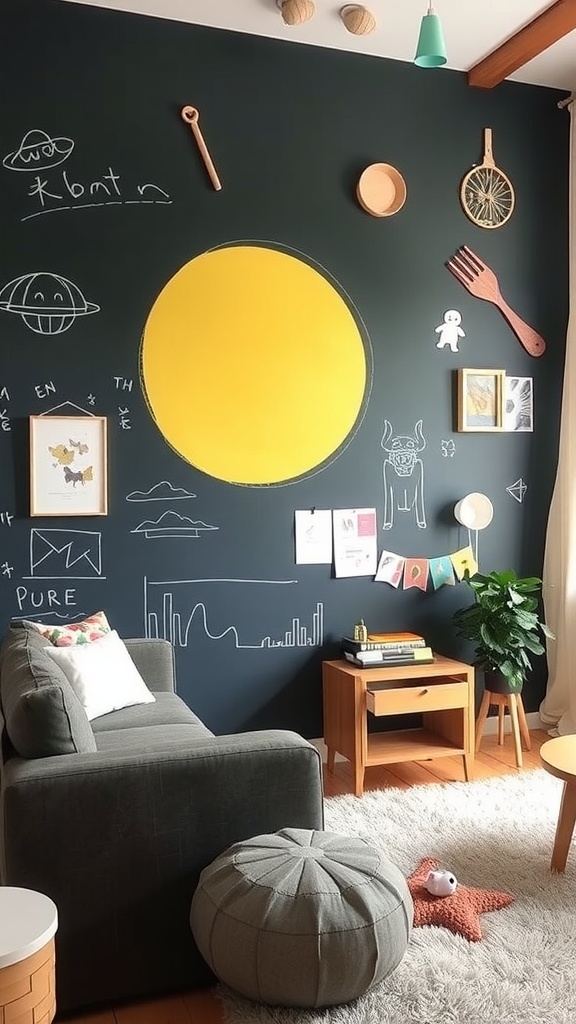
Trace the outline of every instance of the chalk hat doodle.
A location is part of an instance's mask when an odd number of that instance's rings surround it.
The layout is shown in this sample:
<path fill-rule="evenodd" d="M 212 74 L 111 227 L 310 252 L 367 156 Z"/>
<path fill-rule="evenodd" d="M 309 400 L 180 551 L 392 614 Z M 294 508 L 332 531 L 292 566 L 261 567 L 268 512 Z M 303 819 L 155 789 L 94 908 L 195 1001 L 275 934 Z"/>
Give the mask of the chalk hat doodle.
<path fill-rule="evenodd" d="M 88 302 L 78 287 L 73 283 L 60 275 L 43 272 L 26 274 L 8 283 L 0 290 L 0 310 L 21 315 L 25 324 L 36 333 L 51 335 L 62 333 L 72 325 L 77 317 L 99 311 L 100 307 L 96 304 Z"/>
<path fill-rule="evenodd" d="M 45 132 L 39 129 L 32 129 L 25 134 L 18 148 L 4 157 L 3 166 L 8 170 L 29 172 L 48 169 L 58 165 L 66 160 L 74 147 L 74 141 L 66 137 L 52 138 Z"/>

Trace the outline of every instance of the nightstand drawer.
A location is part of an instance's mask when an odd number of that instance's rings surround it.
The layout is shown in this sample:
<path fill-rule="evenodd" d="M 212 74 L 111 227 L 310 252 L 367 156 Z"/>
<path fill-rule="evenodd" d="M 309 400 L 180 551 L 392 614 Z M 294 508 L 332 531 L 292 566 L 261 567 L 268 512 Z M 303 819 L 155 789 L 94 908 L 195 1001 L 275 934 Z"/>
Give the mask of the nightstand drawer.
<path fill-rule="evenodd" d="M 388 715 L 406 713 L 413 713 L 466 707 L 468 703 L 468 685 L 464 682 L 457 682 L 432 684 L 422 680 L 421 684 L 398 688 L 366 688 L 366 701 L 367 709 L 375 715 Z"/>

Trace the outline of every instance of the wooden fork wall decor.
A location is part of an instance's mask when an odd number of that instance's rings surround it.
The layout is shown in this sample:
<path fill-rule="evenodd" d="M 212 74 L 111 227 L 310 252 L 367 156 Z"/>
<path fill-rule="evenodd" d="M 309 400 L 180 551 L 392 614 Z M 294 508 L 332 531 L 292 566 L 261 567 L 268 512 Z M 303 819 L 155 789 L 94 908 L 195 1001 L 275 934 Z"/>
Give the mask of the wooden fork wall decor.
<path fill-rule="evenodd" d="M 473 296 L 490 302 L 498 307 L 528 354 L 539 358 L 547 348 L 544 339 L 511 308 L 501 295 L 498 279 L 495 274 L 469 247 L 464 245 L 444 264 L 460 282 Z"/>

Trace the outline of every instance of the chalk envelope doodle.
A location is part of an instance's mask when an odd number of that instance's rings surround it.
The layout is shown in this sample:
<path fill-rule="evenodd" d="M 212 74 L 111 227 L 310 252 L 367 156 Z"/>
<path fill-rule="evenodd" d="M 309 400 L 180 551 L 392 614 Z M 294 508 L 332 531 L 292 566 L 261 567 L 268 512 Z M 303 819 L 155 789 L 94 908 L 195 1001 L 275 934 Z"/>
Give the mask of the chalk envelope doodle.
<path fill-rule="evenodd" d="M 0 290 L 0 309 L 6 312 L 20 315 L 27 326 L 36 333 L 47 335 L 56 335 L 64 332 L 72 326 L 77 317 L 100 311 L 100 306 L 87 300 L 77 285 L 60 275 L 46 272 L 35 272 L 24 275 L 9 282 Z"/>
<path fill-rule="evenodd" d="M 388 455 L 383 464 L 384 506 L 383 529 L 392 529 L 395 511 L 409 512 L 414 510 L 418 527 L 422 529 L 426 528 L 426 520 L 424 502 L 424 482 L 423 463 L 418 454 L 427 446 L 422 431 L 422 419 L 416 422 L 413 435 L 398 435 L 392 438 L 393 428 L 388 420 L 384 420 L 384 431 L 381 441 L 381 446 Z"/>
<path fill-rule="evenodd" d="M 66 137 L 51 138 L 46 132 L 40 129 L 32 129 L 25 134 L 18 148 L 3 158 L 3 166 L 9 170 L 23 172 L 30 172 L 52 168 L 65 161 L 71 153 L 74 147 L 74 141 Z"/>
<path fill-rule="evenodd" d="M 30 532 L 30 577 L 46 579 L 102 579 L 101 532 L 59 529 L 48 529 L 32 528 Z"/>
<path fill-rule="evenodd" d="M 219 527 L 207 524 L 202 521 L 196 521 L 180 515 L 171 509 L 161 515 L 157 521 L 144 521 L 134 528 L 131 533 L 142 533 L 147 540 L 154 539 L 198 539 L 201 531 L 217 531 Z"/>

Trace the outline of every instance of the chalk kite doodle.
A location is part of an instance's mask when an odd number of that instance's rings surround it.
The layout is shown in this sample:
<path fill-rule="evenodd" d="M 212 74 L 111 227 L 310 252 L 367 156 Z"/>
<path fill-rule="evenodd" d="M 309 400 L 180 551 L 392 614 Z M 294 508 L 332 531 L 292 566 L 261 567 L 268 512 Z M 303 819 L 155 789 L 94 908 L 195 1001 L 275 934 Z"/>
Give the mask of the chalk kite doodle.
<path fill-rule="evenodd" d="M 63 162 L 68 158 L 74 147 L 74 142 L 70 138 L 64 137 L 51 138 L 46 132 L 40 129 L 32 129 L 25 134 L 18 148 L 4 157 L 3 165 L 7 170 L 29 172 L 49 169 Z"/>
<path fill-rule="evenodd" d="M 511 485 L 506 488 L 507 493 L 519 503 L 522 504 L 527 490 L 527 486 L 521 476 L 520 478 Z"/>
<path fill-rule="evenodd" d="M 452 352 L 459 352 L 458 343 L 459 339 L 465 337 L 465 333 L 461 327 L 461 315 L 459 311 L 452 309 L 448 309 L 444 315 L 444 322 L 435 328 L 435 332 L 440 336 L 436 346 L 440 349 L 448 346 Z"/>
<path fill-rule="evenodd" d="M 423 463 L 418 454 L 427 446 L 422 431 L 422 419 L 416 422 L 413 435 L 398 435 L 392 438 L 393 428 L 389 421 L 384 420 L 384 431 L 381 441 L 381 446 L 388 455 L 383 464 L 384 508 L 383 529 L 387 530 L 393 527 L 395 511 L 409 512 L 414 508 L 417 525 L 421 529 L 427 528 L 424 504 L 424 486 Z"/>
<path fill-rule="evenodd" d="M 71 327 L 77 317 L 97 312 L 101 309 L 97 304 L 87 301 L 78 286 L 61 275 L 44 272 L 36 272 L 24 275 L 9 282 L 0 290 L 0 310 L 21 315 L 25 325 L 37 334 L 52 335 L 63 333 Z"/>

